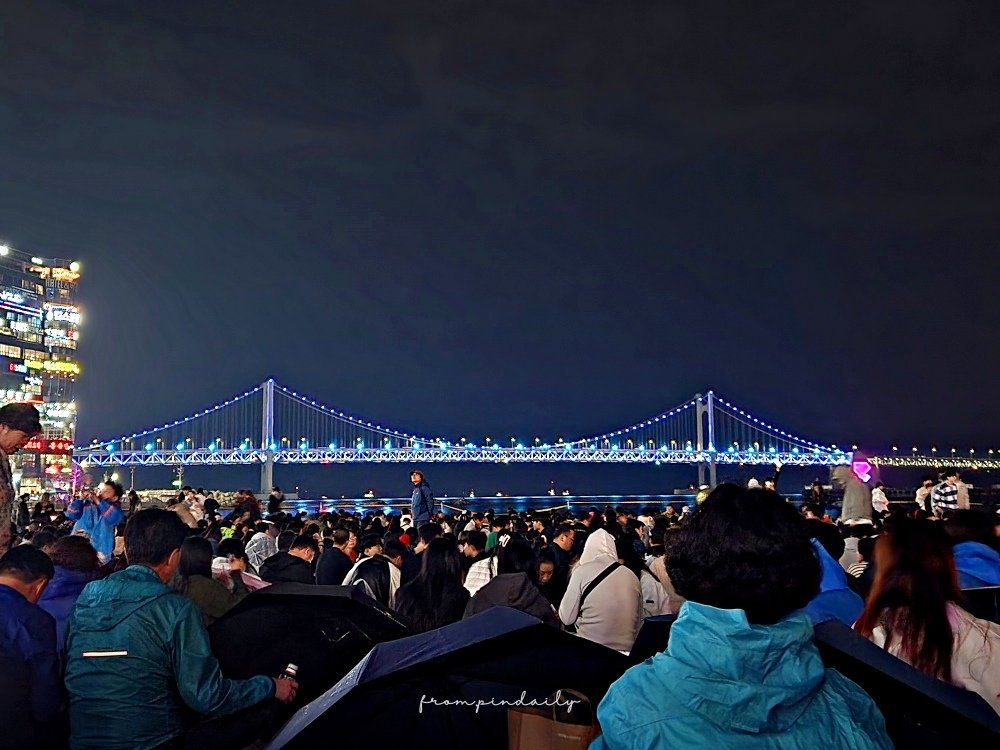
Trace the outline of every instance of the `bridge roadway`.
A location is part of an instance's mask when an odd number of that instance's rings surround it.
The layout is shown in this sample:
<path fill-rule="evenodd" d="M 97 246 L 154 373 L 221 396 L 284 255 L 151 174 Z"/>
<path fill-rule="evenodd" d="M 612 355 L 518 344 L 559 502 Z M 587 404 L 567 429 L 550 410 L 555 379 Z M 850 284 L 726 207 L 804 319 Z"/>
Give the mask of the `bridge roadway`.
<path fill-rule="evenodd" d="M 567 463 L 666 464 L 686 465 L 711 463 L 713 458 L 716 464 L 770 465 L 777 461 L 789 466 L 846 465 L 851 462 L 851 453 L 819 452 L 705 451 L 674 449 L 644 449 L 589 448 L 574 446 L 507 448 L 503 447 L 452 447 L 390 448 L 320 448 L 267 450 L 255 449 L 156 451 L 77 451 L 76 458 L 84 466 L 171 466 L 254 465 L 268 462 L 269 457 L 276 464 L 380 463 Z"/>

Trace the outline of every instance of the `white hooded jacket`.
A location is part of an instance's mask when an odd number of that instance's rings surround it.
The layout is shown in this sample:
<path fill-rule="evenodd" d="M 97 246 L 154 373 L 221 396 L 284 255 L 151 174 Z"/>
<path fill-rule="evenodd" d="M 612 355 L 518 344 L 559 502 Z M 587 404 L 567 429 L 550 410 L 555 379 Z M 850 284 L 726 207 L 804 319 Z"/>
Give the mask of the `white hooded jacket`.
<path fill-rule="evenodd" d="M 614 538 L 602 528 L 589 535 L 578 565 L 573 570 L 559 609 L 559 617 L 565 625 L 576 625 L 578 635 L 622 652 L 630 652 L 643 618 L 643 600 L 639 579 L 627 568 L 621 565 L 596 586 L 587 597 L 581 610 L 580 599 L 586 586 L 618 559 Z"/>

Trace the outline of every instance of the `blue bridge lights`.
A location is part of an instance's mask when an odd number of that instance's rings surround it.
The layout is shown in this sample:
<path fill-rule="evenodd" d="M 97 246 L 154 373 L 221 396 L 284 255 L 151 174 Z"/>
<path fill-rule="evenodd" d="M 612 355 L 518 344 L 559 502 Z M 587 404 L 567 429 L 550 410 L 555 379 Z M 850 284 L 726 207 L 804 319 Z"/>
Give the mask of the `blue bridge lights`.
<path fill-rule="evenodd" d="M 270 381 L 181 419 L 163 422 L 154 427 L 75 448 L 76 460 L 89 465 L 213 465 L 267 462 L 296 463 L 383 462 L 415 463 L 438 462 L 535 462 L 705 464 L 767 465 L 776 461 L 791 465 L 849 465 L 853 454 L 834 444 L 807 440 L 777 427 L 717 396 L 698 396 L 662 413 L 626 427 L 574 439 L 560 435 L 548 440 L 541 431 L 522 441 L 513 435 L 497 441 L 489 433 L 480 441 L 471 441 L 465 433 L 453 441 L 441 436 L 398 430 L 381 421 L 362 419 Z M 1000 456 L 986 451 L 931 451 L 932 455 L 951 455 L 962 466 L 986 467 L 992 460 L 1000 469 Z M 932 465 L 916 451 L 896 451 L 887 457 L 865 456 L 874 465 Z"/>

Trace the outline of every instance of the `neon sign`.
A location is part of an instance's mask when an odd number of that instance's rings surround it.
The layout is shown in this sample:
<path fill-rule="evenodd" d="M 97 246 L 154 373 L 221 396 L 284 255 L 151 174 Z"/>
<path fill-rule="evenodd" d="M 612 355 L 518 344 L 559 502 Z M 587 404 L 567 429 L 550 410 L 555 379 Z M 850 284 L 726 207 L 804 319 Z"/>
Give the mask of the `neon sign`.
<path fill-rule="evenodd" d="M 852 462 L 852 471 L 859 480 L 867 483 L 871 478 L 871 466 L 869 462 L 863 460 L 861 461 L 856 461 Z"/>
<path fill-rule="evenodd" d="M 72 454 L 73 450 L 73 444 L 71 440 L 58 438 L 52 439 L 36 438 L 31 439 L 24 447 L 24 450 L 29 452 L 49 454 Z"/>

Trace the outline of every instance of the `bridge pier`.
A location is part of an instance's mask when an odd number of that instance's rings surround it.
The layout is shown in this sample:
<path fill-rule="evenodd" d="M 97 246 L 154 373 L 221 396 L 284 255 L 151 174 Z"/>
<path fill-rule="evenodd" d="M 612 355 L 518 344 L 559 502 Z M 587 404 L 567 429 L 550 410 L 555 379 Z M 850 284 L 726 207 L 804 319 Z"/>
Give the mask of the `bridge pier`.
<path fill-rule="evenodd" d="M 701 394 L 696 394 L 696 432 L 697 452 L 708 451 L 709 461 L 703 461 L 699 454 L 698 467 L 698 481 L 699 487 L 705 484 L 706 468 L 708 472 L 708 485 L 713 488 L 717 485 L 717 469 L 714 440 L 715 435 L 714 414 L 714 392 L 710 390 L 704 399 Z"/>
<path fill-rule="evenodd" d="M 263 400 L 262 411 L 262 429 L 261 446 L 265 454 L 265 459 L 261 465 L 260 493 L 266 496 L 274 485 L 274 451 L 272 447 L 274 443 L 274 386 L 276 382 L 272 379 L 268 379 L 262 385 Z"/>

